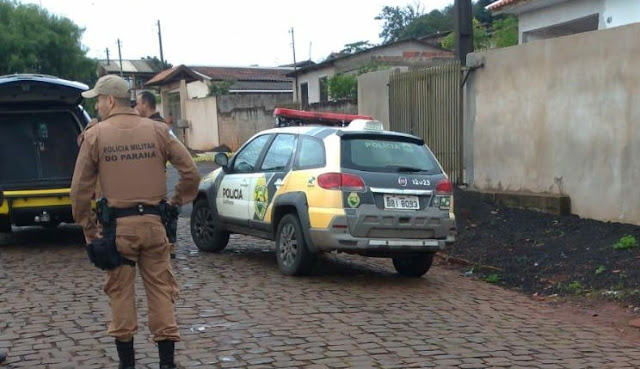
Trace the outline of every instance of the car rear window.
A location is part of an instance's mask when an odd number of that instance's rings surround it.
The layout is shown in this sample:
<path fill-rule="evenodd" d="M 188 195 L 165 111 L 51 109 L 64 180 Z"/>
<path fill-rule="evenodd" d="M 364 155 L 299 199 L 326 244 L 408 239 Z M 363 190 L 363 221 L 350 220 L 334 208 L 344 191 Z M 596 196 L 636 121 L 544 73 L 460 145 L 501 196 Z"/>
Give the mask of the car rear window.
<path fill-rule="evenodd" d="M 0 158 L 2 158 L 0 166 L 0 183 L 11 183 L 36 180 L 63 179 L 71 179 L 78 151 L 77 139 L 80 129 L 74 115 L 67 111 L 58 112 L 16 113 L 0 113 Z"/>
<path fill-rule="evenodd" d="M 366 171 L 383 172 L 424 172 L 430 174 L 440 173 L 441 170 L 435 159 L 429 150 L 423 145 L 418 144 L 414 142 L 409 142 L 401 137 L 377 137 L 373 138 L 351 138 L 343 137 L 341 144 L 341 149 L 342 157 L 341 161 L 342 167 L 347 168 Z"/>

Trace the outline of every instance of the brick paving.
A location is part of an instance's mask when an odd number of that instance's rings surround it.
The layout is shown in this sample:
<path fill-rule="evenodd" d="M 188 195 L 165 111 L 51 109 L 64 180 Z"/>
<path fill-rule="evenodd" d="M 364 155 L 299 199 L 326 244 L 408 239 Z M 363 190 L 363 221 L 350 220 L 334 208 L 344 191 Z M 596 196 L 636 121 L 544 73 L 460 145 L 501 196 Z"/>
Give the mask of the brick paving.
<path fill-rule="evenodd" d="M 183 341 L 177 345 L 177 362 L 184 368 L 506 368 L 640 368 L 640 349 L 636 342 L 620 336 L 614 329 L 570 319 L 545 305 L 513 292 L 463 277 L 454 271 L 435 267 L 422 279 L 405 279 L 397 276 L 388 260 L 342 255 L 322 256 L 310 277 L 296 278 L 279 275 L 270 242 L 234 235 L 227 249 L 221 254 L 200 253 L 190 240 L 187 218 L 181 218 L 178 258 L 172 262 L 181 287 L 177 311 Z M 103 274 L 89 264 L 82 247 L 81 233 L 74 227 L 63 227 L 55 231 L 25 230 L 0 239 L 0 349 L 9 349 L 9 359 L 1 368 L 117 368 L 117 357 L 112 340 L 104 334 L 110 314 L 106 296 L 102 293 Z M 140 328 L 135 341 L 138 368 L 157 368 L 157 353 L 146 326 L 145 298 L 139 276 L 137 301 L 141 313 Z"/>

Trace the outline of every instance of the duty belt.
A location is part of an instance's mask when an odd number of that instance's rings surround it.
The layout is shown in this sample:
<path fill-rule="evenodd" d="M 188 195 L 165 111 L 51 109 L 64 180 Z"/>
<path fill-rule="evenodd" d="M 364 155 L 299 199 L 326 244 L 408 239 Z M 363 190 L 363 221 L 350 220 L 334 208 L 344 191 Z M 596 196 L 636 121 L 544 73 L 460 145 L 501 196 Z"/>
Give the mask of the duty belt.
<path fill-rule="evenodd" d="M 116 218 L 129 217 L 129 216 L 142 215 L 148 214 L 153 215 L 161 216 L 160 210 L 159 210 L 158 206 L 153 206 L 141 204 L 137 204 L 139 205 L 133 207 L 120 209 L 115 207 L 113 210 Z"/>

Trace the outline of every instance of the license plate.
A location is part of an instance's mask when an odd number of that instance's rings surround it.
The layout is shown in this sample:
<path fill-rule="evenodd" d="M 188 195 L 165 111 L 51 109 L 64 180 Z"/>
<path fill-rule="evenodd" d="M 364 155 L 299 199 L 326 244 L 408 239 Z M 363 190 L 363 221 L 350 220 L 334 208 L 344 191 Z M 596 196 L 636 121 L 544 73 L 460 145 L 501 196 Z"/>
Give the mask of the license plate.
<path fill-rule="evenodd" d="M 384 203 L 385 209 L 413 210 L 419 209 L 419 200 L 417 196 L 410 196 L 388 195 L 384 195 Z"/>

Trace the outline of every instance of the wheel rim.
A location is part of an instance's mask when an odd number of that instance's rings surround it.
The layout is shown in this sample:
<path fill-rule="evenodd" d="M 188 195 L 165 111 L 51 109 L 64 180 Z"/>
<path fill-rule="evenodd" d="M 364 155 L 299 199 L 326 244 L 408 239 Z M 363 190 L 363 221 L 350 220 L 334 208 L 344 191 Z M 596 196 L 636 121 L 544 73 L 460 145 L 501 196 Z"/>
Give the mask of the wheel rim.
<path fill-rule="evenodd" d="M 201 207 L 195 214 L 195 218 L 193 223 L 194 233 L 198 241 L 202 244 L 210 244 L 212 241 L 214 236 L 215 228 L 212 215 L 210 210 L 205 207 Z"/>
<path fill-rule="evenodd" d="M 280 244 L 279 251 L 280 259 L 285 266 L 289 267 L 293 265 L 295 261 L 297 255 L 298 249 L 298 244 L 295 229 L 292 224 L 285 224 L 282 229 L 280 237 Z"/>

